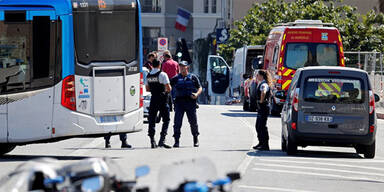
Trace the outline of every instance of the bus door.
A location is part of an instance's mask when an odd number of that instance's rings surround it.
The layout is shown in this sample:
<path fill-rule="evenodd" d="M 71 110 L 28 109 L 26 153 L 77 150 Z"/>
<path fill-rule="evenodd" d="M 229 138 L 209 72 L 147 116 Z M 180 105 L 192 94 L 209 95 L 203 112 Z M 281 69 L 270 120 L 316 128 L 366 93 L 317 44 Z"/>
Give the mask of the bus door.
<path fill-rule="evenodd" d="M 211 104 L 224 104 L 225 102 L 225 97 L 228 96 L 228 88 L 230 84 L 230 68 L 222 57 L 219 56 L 209 55 L 208 60 L 207 71 L 208 93 L 211 99 Z"/>
<path fill-rule="evenodd" d="M 57 23 L 54 9 L 31 7 L 31 10 L 20 10 L 23 8 L 16 8 L 8 7 L 4 9 L 0 7 L 0 48 L 0 104 L 4 99 L 5 94 L 7 107 L 0 106 L 0 133 L 4 134 L 4 124 L 2 119 L 7 115 L 7 142 L 25 142 L 51 138 L 52 129 L 52 121 L 55 75 L 57 31 Z"/>

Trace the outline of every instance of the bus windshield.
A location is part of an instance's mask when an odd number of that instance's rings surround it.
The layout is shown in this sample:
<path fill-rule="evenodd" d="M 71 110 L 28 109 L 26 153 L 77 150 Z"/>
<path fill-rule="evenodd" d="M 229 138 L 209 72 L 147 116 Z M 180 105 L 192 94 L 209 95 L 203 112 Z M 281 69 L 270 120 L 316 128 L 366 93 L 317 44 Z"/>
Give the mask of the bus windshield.
<path fill-rule="evenodd" d="M 285 63 L 285 67 L 293 69 L 297 69 L 302 67 L 313 66 L 338 66 L 338 53 L 337 44 L 332 44 L 310 43 L 288 43 L 287 46 Z"/>
<path fill-rule="evenodd" d="M 74 22 L 75 48 L 76 50 L 77 62 L 85 65 L 95 62 L 105 62 L 112 61 L 129 63 L 137 59 L 139 41 L 138 43 L 138 27 L 137 6 L 135 0 L 121 1 L 123 0 L 103 0 L 105 1 L 88 0 L 85 5 L 81 3 L 75 7 L 73 12 Z"/>

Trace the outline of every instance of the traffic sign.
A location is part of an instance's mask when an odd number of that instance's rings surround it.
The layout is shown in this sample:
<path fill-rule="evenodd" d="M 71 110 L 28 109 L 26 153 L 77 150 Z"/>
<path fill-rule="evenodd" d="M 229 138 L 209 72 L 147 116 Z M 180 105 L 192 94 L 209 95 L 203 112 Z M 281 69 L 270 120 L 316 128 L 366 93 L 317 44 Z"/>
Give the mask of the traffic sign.
<path fill-rule="evenodd" d="M 229 38 L 229 29 L 225 28 L 219 28 L 217 29 L 216 30 L 216 40 L 217 44 L 221 44 L 226 43 Z"/>
<path fill-rule="evenodd" d="M 158 51 L 162 50 L 165 51 L 163 50 L 168 50 L 168 38 L 167 38 L 162 37 L 158 38 Z"/>

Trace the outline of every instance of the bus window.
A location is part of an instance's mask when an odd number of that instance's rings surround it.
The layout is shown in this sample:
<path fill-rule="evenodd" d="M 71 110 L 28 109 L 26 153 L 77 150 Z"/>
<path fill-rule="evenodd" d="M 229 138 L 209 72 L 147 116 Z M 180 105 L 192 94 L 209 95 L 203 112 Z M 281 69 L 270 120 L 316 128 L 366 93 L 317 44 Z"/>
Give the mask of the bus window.
<path fill-rule="evenodd" d="M 31 48 L 32 40 L 29 38 L 32 33 L 32 29 L 30 25 L 26 22 L 19 22 L 21 23 L 11 22 L 8 23 L 1 20 L 0 25 L 0 67 L 0 94 L 5 94 L 12 90 L 24 90 L 29 87 L 30 79 L 29 75 L 30 73 L 30 60 L 32 52 Z"/>
<path fill-rule="evenodd" d="M 13 15 L 11 20 L 0 21 L 0 94 L 22 92 L 32 89 L 43 88 L 54 84 L 55 53 L 54 36 L 51 32 L 54 31 L 55 22 L 50 20 L 49 16 L 35 16 L 32 22 L 28 22 L 18 19 L 15 21 Z"/>
<path fill-rule="evenodd" d="M 104 5 L 95 5 L 83 10 L 79 8 L 73 12 L 75 41 L 76 53 L 78 62 L 84 65 L 87 65 L 93 62 L 122 62 L 129 63 L 137 59 L 138 51 L 138 28 L 136 27 L 137 19 L 137 11 L 136 7 L 131 5 L 136 1 L 130 0 L 125 5 L 115 5 L 115 7 L 110 7 L 108 11 L 105 11 Z M 123 6 L 127 9 L 119 9 Z M 108 5 L 108 1 L 103 1 Z M 94 1 L 90 1 L 91 4 Z"/>

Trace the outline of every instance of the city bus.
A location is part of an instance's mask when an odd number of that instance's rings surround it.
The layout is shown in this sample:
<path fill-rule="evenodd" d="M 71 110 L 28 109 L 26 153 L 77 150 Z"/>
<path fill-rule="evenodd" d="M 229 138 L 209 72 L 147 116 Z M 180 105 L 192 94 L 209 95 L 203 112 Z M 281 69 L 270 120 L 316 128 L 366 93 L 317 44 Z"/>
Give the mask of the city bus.
<path fill-rule="evenodd" d="M 296 70 L 303 67 L 310 66 L 345 66 L 344 54 L 341 36 L 337 28 L 333 27 L 333 23 L 324 23 L 319 20 L 299 20 L 290 23 L 280 24 L 273 28 L 269 34 L 265 47 L 263 65 L 258 68 L 267 69 L 272 75 L 274 81 L 274 85 L 271 111 L 272 115 L 279 115 L 285 101 L 277 98 L 276 95 L 286 94 Z M 327 88 L 341 90 L 339 86 L 335 84 Z"/>
<path fill-rule="evenodd" d="M 138 0 L 0 0 L 0 154 L 8 153 L 18 145 L 52 142 L 75 137 L 94 137 L 112 134 L 136 132 L 142 130 L 143 125 L 142 76 L 142 38 L 140 12 L 140 4 Z"/>

